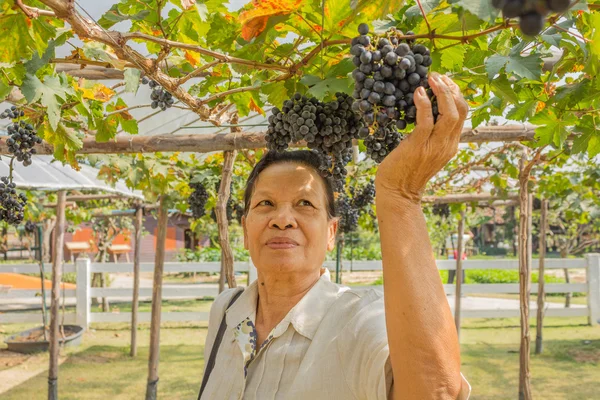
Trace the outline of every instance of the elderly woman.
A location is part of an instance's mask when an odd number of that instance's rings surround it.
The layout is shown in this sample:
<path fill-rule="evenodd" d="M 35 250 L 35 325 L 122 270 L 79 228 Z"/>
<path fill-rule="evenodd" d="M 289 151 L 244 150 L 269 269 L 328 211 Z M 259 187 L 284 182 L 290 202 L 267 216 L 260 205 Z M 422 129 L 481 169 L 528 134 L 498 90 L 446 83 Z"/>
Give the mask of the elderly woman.
<path fill-rule="evenodd" d="M 418 109 L 416 129 L 380 164 L 376 177 L 376 203 L 383 260 L 384 294 L 374 290 L 355 290 L 332 283 L 328 271 L 322 267 L 327 252 L 334 248 L 338 226 L 331 182 L 319 174 L 319 157 L 311 151 L 269 152 L 255 167 L 248 180 L 245 194 L 244 243 L 258 272 L 258 278 L 244 290 L 240 288 L 226 290 L 216 298 L 210 313 L 209 329 L 205 347 L 206 368 L 199 399 L 330 400 L 336 399 L 383 400 L 468 399 L 471 388 L 460 372 L 460 351 L 454 322 L 435 262 L 420 202 L 426 183 L 455 155 L 468 107 L 456 84 L 444 76 L 432 73 L 429 82 L 437 98 L 440 116 L 435 124 L 430 102 L 422 87 L 415 92 L 414 101 Z"/>

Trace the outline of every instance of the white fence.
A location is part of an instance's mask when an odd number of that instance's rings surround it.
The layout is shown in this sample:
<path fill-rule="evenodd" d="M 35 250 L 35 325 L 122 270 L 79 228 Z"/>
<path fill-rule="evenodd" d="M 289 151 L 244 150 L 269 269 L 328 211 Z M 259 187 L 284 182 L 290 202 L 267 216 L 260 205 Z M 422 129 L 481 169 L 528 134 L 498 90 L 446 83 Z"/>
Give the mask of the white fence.
<path fill-rule="evenodd" d="M 76 313 L 65 313 L 65 323 L 75 323 L 85 327 L 94 322 L 130 322 L 131 312 L 91 312 L 91 301 L 92 297 L 124 298 L 128 299 L 132 297 L 132 288 L 91 288 L 91 274 L 95 272 L 122 273 L 133 273 L 133 263 L 92 263 L 87 259 L 80 258 L 74 264 L 65 264 L 64 272 L 77 272 L 76 289 L 65 290 L 65 297 L 70 298 L 76 297 Z M 545 293 L 587 292 L 588 307 L 554 308 L 547 308 L 544 315 L 554 317 L 587 316 L 591 325 L 597 324 L 600 317 L 600 254 L 587 254 L 583 259 L 547 259 L 545 268 L 549 270 L 566 268 L 585 270 L 586 283 L 545 283 Z M 163 283 L 163 299 L 215 297 L 219 290 L 213 285 L 196 285 L 172 287 Z M 511 284 L 462 284 L 462 293 L 519 293 L 519 283 Z M 165 263 L 164 273 L 187 272 L 219 272 L 220 262 L 204 263 L 174 263 Z M 518 260 L 464 260 L 463 269 L 476 269 L 480 270 L 493 269 L 518 270 Z M 519 316 L 519 309 L 485 309 L 483 310 L 461 310 L 461 316 L 465 318 L 498 318 Z M 162 312 L 161 321 L 207 321 L 209 316 L 207 312 Z M 0 314 L 0 323 L 41 323 L 41 313 L 24 313 L 12 312 Z M 10 290 L 6 292 L 0 292 L 0 299 L 32 299 L 40 295 L 40 290 Z M 0 265 L 0 273 L 35 273 L 40 271 L 37 264 L 13 265 Z M 353 271 L 382 270 L 381 261 L 354 261 Z M 248 262 L 237 262 L 234 267 L 235 271 L 250 272 L 250 281 L 255 275 L 255 269 Z M 457 266 L 455 260 L 438 260 L 437 265 L 440 270 L 454 270 Z M 151 298 L 152 288 L 140 288 L 140 298 Z M 153 263 L 141 263 L 141 272 L 152 272 L 154 267 Z M 455 294 L 455 285 L 443 284 L 447 294 Z M 140 312 L 138 321 L 150 321 L 150 313 Z M 326 266 L 332 271 L 336 270 L 334 262 L 326 262 Z M 531 284 L 531 293 L 537 293 L 537 284 Z M 538 260 L 533 260 L 533 269 L 538 270 Z M 50 289 L 45 294 L 50 298 Z M 382 290 L 381 286 L 375 288 Z"/>

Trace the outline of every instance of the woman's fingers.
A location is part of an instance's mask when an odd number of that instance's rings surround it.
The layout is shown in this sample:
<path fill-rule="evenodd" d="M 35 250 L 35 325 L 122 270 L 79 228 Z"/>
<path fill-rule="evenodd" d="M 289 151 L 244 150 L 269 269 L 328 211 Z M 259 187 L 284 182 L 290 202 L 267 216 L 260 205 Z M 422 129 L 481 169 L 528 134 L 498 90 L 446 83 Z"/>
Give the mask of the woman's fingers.
<path fill-rule="evenodd" d="M 433 73 L 429 75 L 428 81 L 436 97 L 438 105 L 438 110 L 440 115 L 437 122 L 447 125 L 444 130 L 449 129 L 453 129 L 458 119 L 458 111 L 454 99 L 452 91 L 448 85 L 443 81 L 440 75 L 436 73 Z"/>
<path fill-rule="evenodd" d="M 410 136 L 413 137 L 421 142 L 428 140 L 434 128 L 434 120 L 432 110 L 432 105 L 423 87 L 419 87 L 414 93 L 413 101 L 417 109 L 416 122 L 416 127 Z"/>

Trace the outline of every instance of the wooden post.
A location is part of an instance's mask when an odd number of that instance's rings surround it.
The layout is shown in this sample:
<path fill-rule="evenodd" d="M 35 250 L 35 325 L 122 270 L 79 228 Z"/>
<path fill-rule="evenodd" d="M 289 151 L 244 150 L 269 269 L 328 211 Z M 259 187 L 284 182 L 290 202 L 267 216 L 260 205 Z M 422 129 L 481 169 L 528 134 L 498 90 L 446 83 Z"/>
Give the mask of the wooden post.
<path fill-rule="evenodd" d="M 131 335 L 130 356 L 134 358 L 137 354 L 137 338 L 138 316 L 139 296 L 140 274 L 140 257 L 142 234 L 142 228 L 143 208 L 138 203 L 135 216 L 136 216 L 134 225 L 135 229 L 134 260 L 134 283 L 132 305 Z"/>
<path fill-rule="evenodd" d="M 236 151 L 228 151 L 224 153 L 224 158 L 221 183 L 219 190 L 217 204 L 215 210 L 217 218 L 219 241 L 221 249 L 221 269 L 219 281 L 219 292 L 223 291 L 225 287 L 226 280 L 229 288 L 236 287 L 236 283 L 233 266 L 234 264 L 233 253 L 230 245 L 228 228 L 227 211 L 227 205 L 230 195 L 230 186 L 232 178 L 233 166 L 237 153 Z"/>
<path fill-rule="evenodd" d="M 463 209 L 460 214 L 460 219 L 458 225 L 458 244 L 456 264 L 456 271 L 455 275 L 456 279 L 455 302 L 455 314 L 454 312 L 456 331 L 457 329 L 457 335 L 460 336 L 460 326 L 461 304 L 462 275 L 462 266 L 463 244 L 464 226 L 465 214 L 465 210 Z"/>
<path fill-rule="evenodd" d="M 59 347 L 58 337 L 59 331 L 59 307 L 60 285 L 62 274 L 64 234 L 65 228 L 65 213 L 66 191 L 62 190 L 57 192 L 56 222 L 55 227 L 52 269 L 51 310 L 50 315 L 50 332 L 49 351 L 50 355 L 48 381 L 48 400 L 58 400 L 58 369 Z"/>
<path fill-rule="evenodd" d="M 527 151 L 524 151 L 519 163 L 519 186 L 520 190 L 519 195 L 520 203 L 519 232 L 519 243 L 518 247 L 519 257 L 520 313 L 521 338 L 520 351 L 519 397 L 519 400 L 531 400 L 532 398 L 530 383 L 530 370 L 529 372 L 530 350 L 529 314 L 530 274 L 528 262 L 528 218 L 529 204 L 528 189 L 529 173 L 530 169 L 526 168 Z"/>
<path fill-rule="evenodd" d="M 541 205 L 540 233 L 539 234 L 539 262 L 538 283 L 537 306 L 536 338 L 535 354 L 541 354 L 543 350 L 543 323 L 545 304 L 545 266 L 546 244 L 547 221 L 548 203 L 548 199 L 543 199 Z"/>
<path fill-rule="evenodd" d="M 168 211 L 166 203 L 166 195 L 161 195 L 158 216 L 158 225 L 156 243 L 155 264 L 153 282 L 152 309 L 151 318 L 150 347 L 149 353 L 148 376 L 146 394 L 145 400 L 155 400 L 157 396 L 160 330 L 162 297 L 162 284 L 165 253 L 165 248 L 168 218 Z"/>

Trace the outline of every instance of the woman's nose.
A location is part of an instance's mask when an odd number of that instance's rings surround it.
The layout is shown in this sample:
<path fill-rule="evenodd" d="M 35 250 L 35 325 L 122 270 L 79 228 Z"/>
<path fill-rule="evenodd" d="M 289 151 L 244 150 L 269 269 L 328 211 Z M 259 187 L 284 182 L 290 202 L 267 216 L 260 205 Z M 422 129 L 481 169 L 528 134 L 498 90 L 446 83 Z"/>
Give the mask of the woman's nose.
<path fill-rule="evenodd" d="M 297 224 L 296 220 L 291 211 L 286 206 L 276 211 L 278 212 L 274 215 L 269 224 L 269 227 L 278 229 L 283 230 L 290 228 L 296 228 Z"/>

